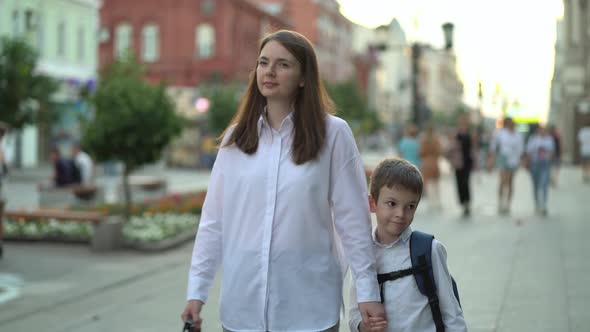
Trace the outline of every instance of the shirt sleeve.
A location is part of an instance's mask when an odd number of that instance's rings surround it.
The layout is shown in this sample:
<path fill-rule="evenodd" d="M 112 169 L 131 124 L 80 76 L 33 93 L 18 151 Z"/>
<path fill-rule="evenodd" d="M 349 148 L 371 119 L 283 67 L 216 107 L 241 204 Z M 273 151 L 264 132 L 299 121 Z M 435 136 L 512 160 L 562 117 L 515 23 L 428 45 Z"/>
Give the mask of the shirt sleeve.
<path fill-rule="evenodd" d="M 222 148 L 212 170 L 211 176 L 202 210 L 201 217 L 194 245 L 188 279 L 187 300 L 196 300 L 207 301 L 208 293 L 210 287 L 220 264 L 222 250 L 221 246 L 222 222 L 222 207 L 224 180 L 223 168 Z"/>
<path fill-rule="evenodd" d="M 367 183 L 363 165 L 351 131 L 347 124 L 343 123 L 342 128 L 338 128 L 334 143 L 332 147 L 330 179 L 330 202 L 332 206 L 335 225 L 336 230 L 341 238 L 345 255 L 351 267 L 352 274 L 356 279 L 357 299 L 359 303 L 366 302 L 380 301 L 375 264 L 376 260 L 371 234 L 371 222 L 368 202 Z"/>
<path fill-rule="evenodd" d="M 356 295 L 356 285 L 355 287 L 356 282 L 354 277 L 351 277 L 350 289 L 349 302 L 349 328 L 351 332 L 357 332 L 359 331 L 358 327 L 361 322 L 362 318 L 358 307 L 358 303 Z"/>
<path fill-rule="evenodd" d="M 440 308 L 446 332 L 457 331 L 466 332 L 467 329 L 462 310 L 453 292 L 451 277 L 447 265 L 447 256 L 446 251 L 442 244 L 435 239 L 432 243 L 432 259 L 433 271 L 439 299 Z"/>

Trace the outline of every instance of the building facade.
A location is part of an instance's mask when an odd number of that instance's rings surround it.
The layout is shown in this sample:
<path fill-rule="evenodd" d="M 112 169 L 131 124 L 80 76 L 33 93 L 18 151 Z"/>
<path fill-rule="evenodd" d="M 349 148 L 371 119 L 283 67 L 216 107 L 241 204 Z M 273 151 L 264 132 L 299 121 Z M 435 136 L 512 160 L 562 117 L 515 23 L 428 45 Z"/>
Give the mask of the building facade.
<path fill-rule="evenodd" d="M 355 74 L 354 65 L 354 55 L 351 37 L 354 25 L 340 13 L 340 4 L 335 0 L 251 0 L 266 12 L 282 16 L 291 23 L 294 29 L 307 37 L 314 45 L 317 54 L 320 69 L 323 79 L 330 82 L 342 82 L 353 78 Z"/>
<path fill-rule="evenodd" d="M 99 51 L 101 67 L 107 65 L 117 58 L 131 52 L 146 66 L 147 78 L 152 81 L 166 81 L 171 87 L 195 87 L 204 82 L 219 80 L 236 80 L 245 81 L 256 63 L 259 40 L 265 33 L 275 29 L 289 26 L 285 21 L 260 9 L 245 0 L 188 0 L 168 1 L 164 3 L 160 0 L 130 0 L 124 1 L 106 0 L 101 10 L 101 22 Z M 167 10 L 161 10 L 164 5 Z"/>
<path fill-rule="evenodd" d="M 588 0 L 564 0 L 564 12 L 563 23 L 557 23 L 558 33 L 558 38 L 556 42 L 556 57 L 554 75 L 552 82 L 551 107 L 549 118 L 555 121 L 561 131 L 564 156 L 566 160 L 579 161 L 579 145 L 577 141 L 577 133 L 580 128 L 590 125 L 590 35 L 586 32 L 590 31 L 590 4 Z"/>
<path fill-rule="evenodd" d="M 79 118 L 88 115 L 88 105 L 81 100 L 79 93 L 81 88 L 95 85 L 97 69 L 97 46 L 98 16 L 101 0 L 2 0 L 0 4 L 0 36 L 26 38 L 37 50 L 40 56 L 37 71 L 50 76 L 59 82 L 59 91 L 52 97 L 53 107 L 59 111 L 60 117 L 51 127 L 29 126 L 22 131 L 20 149 L 13 146 L 10 150 L 20 156 L 21 166 L 36 166 L 47 159 L 48 151 L 52 145 L 60 145 L 61 142 L 80 138 Z M 8 137 L 10 141 L 15 141 L 15 137 Z"/>

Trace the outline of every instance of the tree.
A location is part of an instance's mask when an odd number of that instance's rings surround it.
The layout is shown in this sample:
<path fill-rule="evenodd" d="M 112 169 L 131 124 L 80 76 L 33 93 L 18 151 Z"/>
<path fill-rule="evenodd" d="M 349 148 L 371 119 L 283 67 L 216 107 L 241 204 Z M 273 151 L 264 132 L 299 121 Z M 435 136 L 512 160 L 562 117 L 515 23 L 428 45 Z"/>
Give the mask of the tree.
<path fill-rule="evenodd" d="M 331 84 L 326 84 L 327 91 L 337 106 L 338 115 L 348 122 L 355 135 L 364 135 L 372 133 L 383 127 L 383 125 L 375 110 L 368 109 L 366 98 L 361 93 L 355 81 L 348 81 L 346 82 Z"/>
<path fill-rule="evenodd" d="M 35 71 L 38 59 L 38 54 L 32 46 L 23 39 L 12 39 L 4 37 L 0 41 L 0 120 L 20 132 L 23 127 L 28 124 L 49 121 L 56 118 L 50 105 L 50 98 L 57 90 L 58 86 L 56 81 Z M 17 146 L 16 166 L 20 166 L 20 146 Z M 17 145 L 19 145 L 18 135 L 17 133 Z"/>
<path fill-rule="evenodd" d="M 225 129 L 231 121 L 238 109 L 242 88 L 237 84 L 232 84 L 225 86 L 217 85 L 207 86 L 203 89 L 203 95 L 207 97 L 210 101 L 210 107 L 208 111 L 208 121 L 209 127 L 214 135 L 220 135 Z"/>
<path fill-rule="evenodd" d="M 163 149 L 180 133 L 184 119 L 177 115 L 173 102 L 166 94 L 164 85 L 154 86 L 149 84 L 143 80 L 143 68 L 130 56 L 112 63 L 102 74 L 100 83 L 94 95 L 91 99 L 95 106 L 95 118 L 87 126 L 83 140 L 84 147 L 99 161 L 120 160 L 124 166 L 122 177 L 125 197 L 125 217 L 130 217 L 131 195 L 129 184 L 129 176 L 132 171 L 143 165 L 158 161 L 161 157 Z"/>

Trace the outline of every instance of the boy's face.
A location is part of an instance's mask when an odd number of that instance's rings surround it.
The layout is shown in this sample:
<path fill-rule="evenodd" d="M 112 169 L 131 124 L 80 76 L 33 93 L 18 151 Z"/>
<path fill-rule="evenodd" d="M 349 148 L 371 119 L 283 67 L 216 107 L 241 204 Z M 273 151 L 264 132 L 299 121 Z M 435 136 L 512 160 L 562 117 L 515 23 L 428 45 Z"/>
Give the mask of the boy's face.
<path fill-rule="evenodd" d="M 378 229 L 378 234 L 380 237 L 380 241 L 385 241 L 387 242 L 396 240 L 412 222 L 421 196 L 401 186 L 395 186 L 391 188 L 384 186 L 380 189 L 378 201 L 374 202 L 373 198 L 369 197 L 370 206 L 371 212 L 376 214 Z"/>

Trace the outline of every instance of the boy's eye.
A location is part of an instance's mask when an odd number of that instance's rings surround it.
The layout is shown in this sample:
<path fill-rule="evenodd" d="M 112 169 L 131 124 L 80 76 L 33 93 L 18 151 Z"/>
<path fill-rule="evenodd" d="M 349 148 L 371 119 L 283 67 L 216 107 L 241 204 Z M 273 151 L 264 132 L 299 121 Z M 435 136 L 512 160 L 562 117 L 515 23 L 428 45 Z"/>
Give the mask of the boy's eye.
<path fill-rule="evenodd" d="M 264 60 L 259 60 L 258 63 L 259 66 L 263 66 L 267 64 L 268 63 Z"/>
<path fill-rule="evenodd" d="M 414 210 L 415 209 L 415 205 L 412 204 L 408 206 L 409 211 L 410 210 Z"/>
<path fill-rule="evenodd" d="M 397 204 L 394 202 L 390 202 L 392 201 L 386 203 L 386 205 L 390 207 L 393 207 Z"/>

